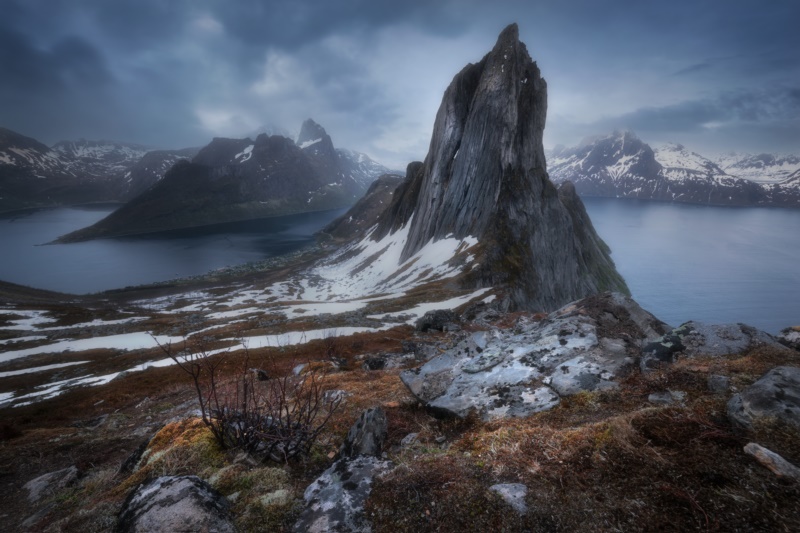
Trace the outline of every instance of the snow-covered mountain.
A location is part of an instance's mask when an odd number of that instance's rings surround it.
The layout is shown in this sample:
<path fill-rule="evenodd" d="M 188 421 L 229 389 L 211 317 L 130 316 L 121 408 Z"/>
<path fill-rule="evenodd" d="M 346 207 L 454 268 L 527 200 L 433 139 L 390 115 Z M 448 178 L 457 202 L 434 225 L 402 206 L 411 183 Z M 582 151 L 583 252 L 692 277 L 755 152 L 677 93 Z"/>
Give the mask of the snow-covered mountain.
<path fill-rule="evenodd" d="M 160 178 L 178 159 L 192 157 L 197 150 L 161 151 L 150 152 L 144 146 L 108 141 L 62 141 L 50 148 L 40 142 L 7 129 L 0 128 L 0 211 L 24 208 L 95 202 L 116 202 L 123 201 L 141 192 Z"/>
<path fill-rule="evenodd" d="M 797 176 L 800 171 L 800 156 L 788 154 L 769 154 L 765 153 L 754 155 L 744 153 L 730 152 L 715 157 L 715 161 L 726 173 L 761 183 L 780 183 L 793 176 Z"/>
<path fill-rule="evenodd" d="M 52 150 L 57 153 L 73 175 L 86 175 L 100 178 L 117 177 L 123 175 L 146 154 L 149 150 L 143 146 L 109 141 L 88 141 L 82 139 L 78 141 L 61 141 L 53 146 Z"/>
<path fill-rule="evenodd" d="M 586 196 L 614 197 L 713 205 L 771 205 L 800 207 L 800 184 L 785 177 L 778 179 L 779 173 L 792 170 L 792 157 L 729 158 L 716 161 L 694 152 L 679 144 L 667 144 L 654 150 L 631 132 L 615 132 L 611 135 L 591 139 L 574 148 L 560 148 L 549 153 L 548 168 L 551 180 L 556 184 L 572 180 L 579 194 Z M 757 175 L 754 169 L 758 161 L 762 162 L 759 181 L 745 177 Z M 749 168 L 750 172 L 734 173 Z"/>

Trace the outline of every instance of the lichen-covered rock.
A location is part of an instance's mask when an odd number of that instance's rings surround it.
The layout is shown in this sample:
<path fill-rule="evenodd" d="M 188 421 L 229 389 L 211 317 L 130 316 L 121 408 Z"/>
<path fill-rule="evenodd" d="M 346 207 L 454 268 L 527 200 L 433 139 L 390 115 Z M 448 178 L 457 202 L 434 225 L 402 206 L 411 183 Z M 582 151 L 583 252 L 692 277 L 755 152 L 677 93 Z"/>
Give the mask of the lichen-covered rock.
<path fill-rule="evenodd" d="M 474 333 L 464 337 L 448 350 L 418 368 L 401 373 L 401 379 L 413 394 L 432 410 L 463 417 L 476 410 L 483 419 L 505 417 L 522 417 L 554 407 L 562 397 L 578 393 L 616 387 L 616 378 L 633 366 L 640 353 L 642 341 L 656 338 L 671 328 L 642 309 L 632 299 L 617 293 L 604 293 L 569 304 L 541 321 L 522 320 L 510 331 L 494 330 Z"/>
<path fill-rule="evenodd" d="M 674 362 L 677 356 L 716 356 L 737 355 L 759 346 L 769 346 L 783 348 L 776 339 L 767 333 L 742 323 L 730 324 L 711 325 L 700 322 L 689 321 L 676 328 L 644 347 L 642 353 L 641 366 L 643 371 Z"/>
<path fill-rule="evenodd" d="M 800 428 L 800 367 L 781 366 L 772 369 L 752 385 L 740 393 L 733 396 L 727 404 L 727 414 L 732 421 L 742 426 L 750 428 L 757 420 L 770 419 L 778 420 Z"/>
<path fill-rule="evenodd" d="M 383 445 L 388 433 L 388 423 L 384 410 L 378 406 L 365 410 L 351 428 L 340 450 L 340 456 L 350 458 L 354 458 L 362 455 L 380 457 Z"/>
<path fill-rule="evenodd" d="M 292 529 L 299 533 L 326 533 L 331 531 L 366 532 L 372 530 L 364 511 L 365 502 L 371 491 L 374 477 L 391 467 L 391 462 L 380 460 L 374 457 L 361 456 L 354 459 L 343 458 L 338 460 L 308 487 L 304 494 L 306 507 Z"/>
<path fill-rule="evenodd" d="M 133 533 L 177 531 L 200 531 L 226 533 L 235 531 L 228 514 L 230 505 L 227 500 L 207 483 L 196 476 L 164 476 L 140 486 L 128 496 L 120 512 L 118 522 L 118 531 L 125 533 Z"/>

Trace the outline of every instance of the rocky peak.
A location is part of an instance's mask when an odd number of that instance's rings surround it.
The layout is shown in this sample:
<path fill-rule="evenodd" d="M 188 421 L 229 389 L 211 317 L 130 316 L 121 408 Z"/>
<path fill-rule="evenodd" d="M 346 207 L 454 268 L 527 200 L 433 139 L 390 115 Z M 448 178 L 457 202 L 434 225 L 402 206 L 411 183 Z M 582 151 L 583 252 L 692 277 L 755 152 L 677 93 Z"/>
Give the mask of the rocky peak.
<path fill-rule="evenodd" d="M 575 225 L 584 213 L 572 214 L 548 179 L 542 141 L 547 102 L 546 83 L 519 37 L 516 23 L 502 31 L 492 51 L 476 64 L 470 64 L 457 74 L 446 91 L 436 118 L 428 155 L 421 169 L 408 173 L 408 182 L 398 190 L 387 212 L 396 216 L 386 217 L 374 236 L 378 238 L 408 223 L 411 227 L 400 259 L 406 260 L 431 241 L 451 236 L 457 238 L 476 237 L 483 251 L 479 266 L 470 272 L 469 286 L 506 286 L 506 303 L 513 308 L 551 310 L 569 301 L 603 289 L 627 290 L 624 283 L 591 226 Z M 598 270 L 605 272 L 606 284 L 591 273 Z M 576 196 L 569 205 L 580 204 Z"/>
<path fill-rule="evenodd" d="M 335 159 L 336 155 L 332 141 L 324 128 L 310 118 L 303 122 L 296 144 L 302 149 L 313 154 L 332 157 Z"/>

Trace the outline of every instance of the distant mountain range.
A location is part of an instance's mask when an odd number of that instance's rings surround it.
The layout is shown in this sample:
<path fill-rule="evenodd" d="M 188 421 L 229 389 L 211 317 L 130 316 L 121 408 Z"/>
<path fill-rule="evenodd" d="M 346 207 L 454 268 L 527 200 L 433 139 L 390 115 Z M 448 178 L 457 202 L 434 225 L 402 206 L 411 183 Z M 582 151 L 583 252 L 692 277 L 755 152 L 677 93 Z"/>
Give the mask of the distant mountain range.
<path fill-rule="evenodd" d="M 608 136 L 591 139 L 574 148 L 557 148 L 547 154 L 550 179 L 555 183 L 572 181 L 580 195 L 585 196 L 629 198 L 711 205 L 800 207 L 800 157 L 792 155 L 780 156 L 769 154 L 756 155 L 729 153 L 716 158 L 705 157 L 678 144 L 670 144 L 654 149 L 630 132 L 616 132 Z"/>
<path fill-rule="evenodd" d="M 49 147 L 38 141 L 7 129 L 0 128 L 0 212 L 31 207 L 40 207 L 98 202 L 122 202 L 136 196 L 163 176 L 167 169 L 180 159 L 193 157 L 197 153 L 197 149 L 151 151 L 147 148 L 139 145 L 107 141 L 63 141 Z"/>
<path fill-rule="evenodd" d="M 96 238 L 148 233 L 234 221 L 347 207 L 361 198 L 376 178 L 391 171 L 362 154 L 348 150 L 335 149 L 331 139 L 322 126 L 310 119 L 303 123 L 297 141 L 278 135 L 259 134 L 255 139 L 215 138 L 190 161 L 179 161 L 158 181 L 109 216 L 90 227 L 82 229 L 60 238 L 58 242 L 73 242 Z M 152 167 L 151 177 L 163 167 Z"/>

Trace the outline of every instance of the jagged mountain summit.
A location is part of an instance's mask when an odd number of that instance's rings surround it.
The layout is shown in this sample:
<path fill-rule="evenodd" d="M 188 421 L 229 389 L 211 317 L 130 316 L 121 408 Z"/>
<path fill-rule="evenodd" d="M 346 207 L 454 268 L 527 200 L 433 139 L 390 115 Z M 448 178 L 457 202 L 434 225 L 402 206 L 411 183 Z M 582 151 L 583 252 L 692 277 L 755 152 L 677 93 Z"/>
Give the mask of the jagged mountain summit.
<path fill-rule="evenodd" d="M 395 269 L 406 279 L 415 262 L 423 262 L 439 249 L 457 250 L 457 261 L 468 262 L 460 281 L 462 288 L 496 287 L 502 293 L 504 305 L 511 308 L 549 310 L 582 296 L 608 289 L 628 291 L 609 256 L 609 250 L 595 232 L 579 198 L 569 184 L 558 191 L 548 179 L 542 142 L 547 106 L 546 84 L 523 43 L 519 41 L 517 25 L 513 24 L 504 29 L 492 51 L 477 64 L 470 64 L 457 74 L 446 91 L 436 119 L 426 162 L 409 165 L 406 180 L 397 190 L 374 233 L 345 254 L 349 261 L 358 250 L 364 258 L 362 265 L 369 263 L 369 254 L 382 255 L 390 250 L 397 255 Z M 383 273 L 389 279 L 399 274 Z"/>
<path fill-rule="evenodd" d="M 556 184 L 571 180 L 581 196 L 616 197 L 710 205 L 760 205 L 794 207 L 800 206 L 800 161 L 790 156 L 779 158 L 765 154 L 758 156 L 727 155 L 715 160 L 703 156 L 679 144 L 667 144 L 655 150 L 632 133 L 626 131 L 589 139 L 574 148 L 560 148 L 549 154 L 550 177 Z"/>
<path fill-rule="evenodd" d="M 309 119 L 304 124 L 297 142 L 284 136 L 260 134 L 256 139 L 215 138 L 190 161 L 182 161 L 174 165 L 162 179 L 106 218 L 93 225 L 60 238 L 58 242 L 72 242 L 96 238 L 148 233 L 266 217 L 340 208 L 352 205 L 367 189 L 372 180 L 389 171 L 361 153 L 335 150 L 330 138 L 322 127 Z"/>

